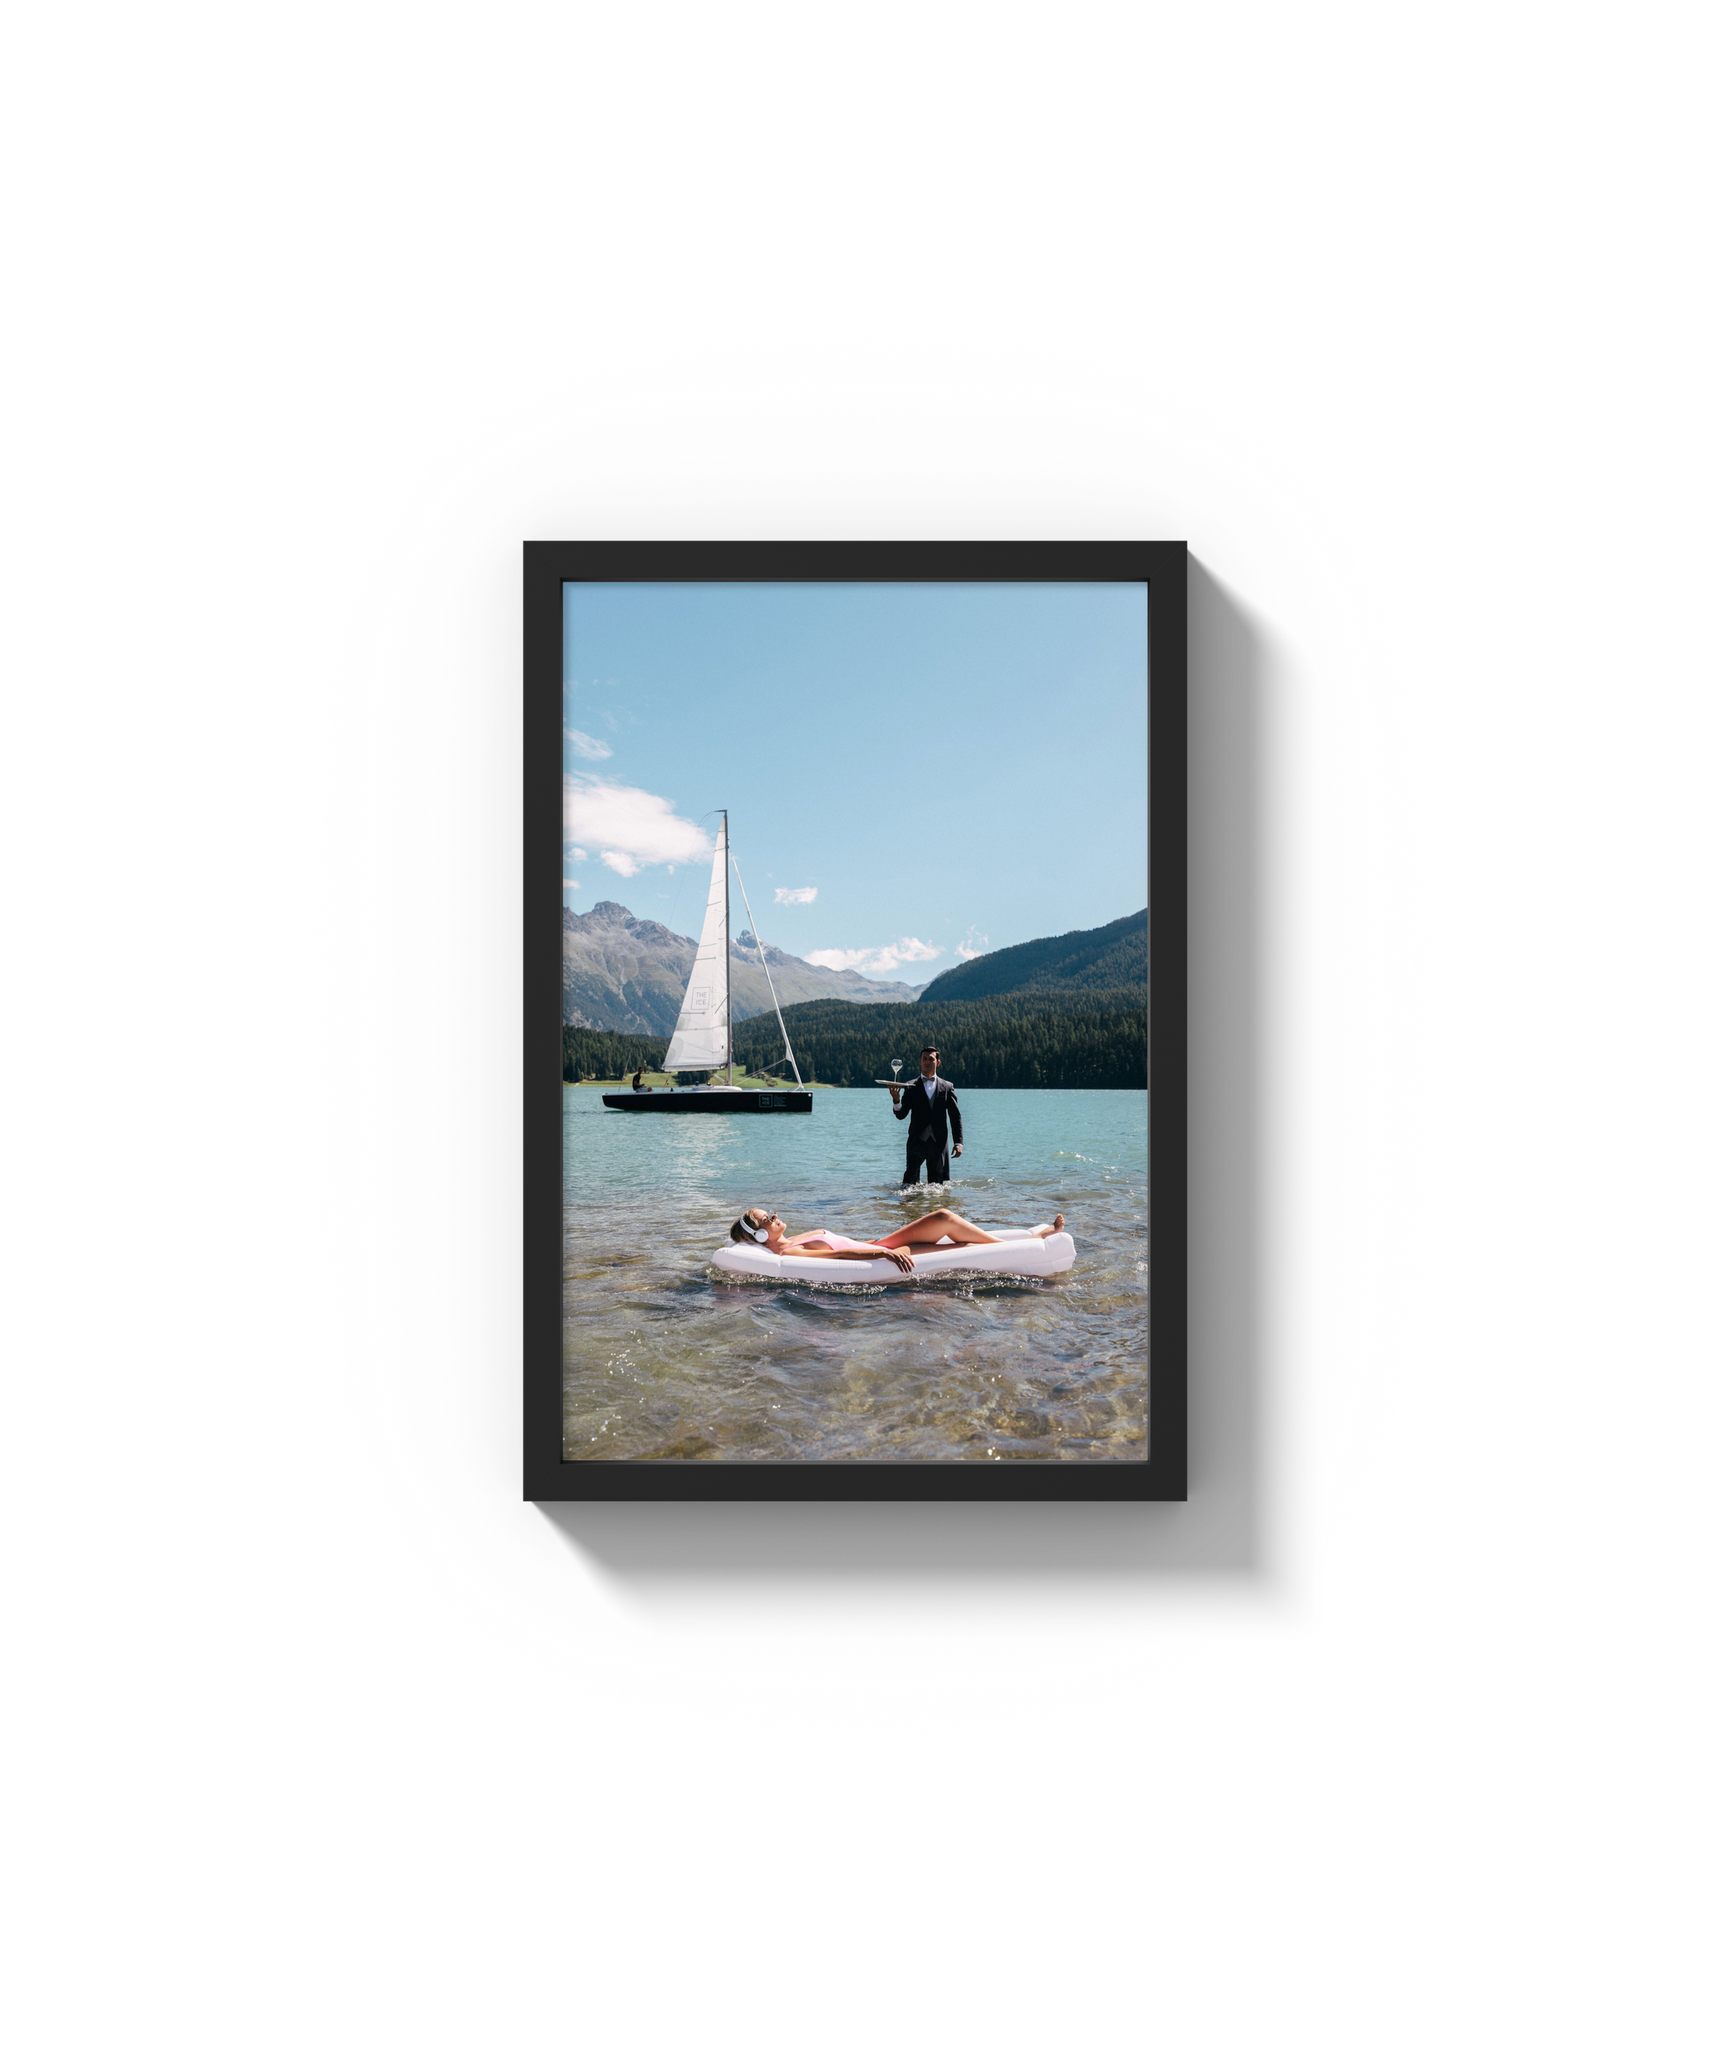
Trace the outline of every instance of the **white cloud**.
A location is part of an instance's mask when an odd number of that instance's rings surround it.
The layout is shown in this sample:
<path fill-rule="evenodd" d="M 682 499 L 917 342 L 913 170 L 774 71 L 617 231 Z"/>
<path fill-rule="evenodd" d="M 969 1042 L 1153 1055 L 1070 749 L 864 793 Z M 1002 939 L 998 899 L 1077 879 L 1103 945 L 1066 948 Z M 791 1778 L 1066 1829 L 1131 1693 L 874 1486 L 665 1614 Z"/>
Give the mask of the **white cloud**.
<path fill-rule="evenodd" d="M 774 893 L 777 904 L 806 904 L 815 901 L 818 893 L 816 885 L 799 888 L 776 888 Z"/>
<path fill-rule="evenodd" d="M 563 883 L 563 889 L 578 889 L 582 886 L 578 881 L 564 878 Z"/>
<path fill-rule="evenodd" d="M 629 878 L 647 867 L 693 860 L 714 850 L 711 841 L 699 825 L 675 815 L 671 801 L 643 790 L 590 775 L 572 774 L 563 778 L 563 820 L 568 839 L 577 841 L 572 857 L 579 860 L 592 851 L 616 874 Z"/>
<path fill-rule="evenodd" d="M 988 935 L 978 933 L 976 926 L 969 926 L 965 939 L 957 945 L 956 952 L 963 961 L 978 958 L 990 949 L 991 943 Z"/>
<path fill-rule="evenodd" d="M 603 760 L 611 757 L 613 750 L 609 745 L 577 729 L 566 727 L 565 734 L 575 754 L 584 759 Z"/>
<path fill-rule="evenodd" d="M 893 975 L 901 964 L 926 961 L 936 958 L 943 949 L 929 945 L 919 939 L 908 937 L 878 948 L 831 948 L 814 951 L 805 956 L 810 963 L 838 971 L 853 969 L 866 976 L 886 977 Z"/>

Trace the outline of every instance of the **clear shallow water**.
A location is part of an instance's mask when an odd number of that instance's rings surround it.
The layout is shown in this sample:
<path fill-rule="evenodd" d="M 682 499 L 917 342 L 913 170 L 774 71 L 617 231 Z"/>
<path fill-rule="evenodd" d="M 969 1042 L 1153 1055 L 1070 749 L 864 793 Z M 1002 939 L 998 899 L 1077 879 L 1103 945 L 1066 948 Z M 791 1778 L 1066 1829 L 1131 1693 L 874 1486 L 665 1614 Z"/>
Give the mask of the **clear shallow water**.
<path fill-rule="evenodd" d="M 901 1189 L 905 1125 L 893 1120 L 884 1090 L 817 1090 L 812 1116 L 635 1116 L 604 1110 L 599 1088 L 564 1088 L 564 1454 L 569 1458 L 855 1459 L 1140 1458 L 1147 1450 L 1146 1092 L 973 1090 L 962 1097 L 967 1149 L 947 1187 Z M 790 1232 L 822 1226 L 869 1238 L 943 1204 L 988 1229 L 1037 1225 L 1062 1210 L 1079 1252 L 1072 1271 L 1046 1280 L 950 1274 L 883 1287 L 755 1280 L 724 1274 L 708 1262 L 742 1209 L 761 1202 L 779 1211 Z"/>

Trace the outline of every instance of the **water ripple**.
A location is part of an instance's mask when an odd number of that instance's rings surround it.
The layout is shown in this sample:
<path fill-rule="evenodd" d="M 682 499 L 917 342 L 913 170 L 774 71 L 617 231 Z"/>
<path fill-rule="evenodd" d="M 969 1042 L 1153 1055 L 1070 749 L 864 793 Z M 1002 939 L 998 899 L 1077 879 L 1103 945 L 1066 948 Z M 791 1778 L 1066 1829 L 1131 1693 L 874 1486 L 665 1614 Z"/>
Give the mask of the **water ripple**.
<path fill-rule="evenodd" d="M 811 1119 L 638 1118 L 602 1111 L 599 1090 L 564 1090 L 564 1450 L 570 1458 L 1138 1458 L 1144 1449 L 1147 1415 L 1146 1096 L 1131 1092 L 970 1091 L 964 1099 L 969 1154 L 983 1164 L 943 1187 L 901 1188 L 899 1126 L 861 1091 L 820 1091 Z M 856 1235 L 883 1234 L 944 1201 L 988 1228 L 1030 1226 L 1063 1209 L 1080 1251 L 1074 1270 L 1053 1278 L 946 1273 L 893 1284 L 767 1280 L 724 1273 L 707 1262 L 740 1210 L 760 1200 L 781 1211 L 791 1230 L 825 1226 Z"/>

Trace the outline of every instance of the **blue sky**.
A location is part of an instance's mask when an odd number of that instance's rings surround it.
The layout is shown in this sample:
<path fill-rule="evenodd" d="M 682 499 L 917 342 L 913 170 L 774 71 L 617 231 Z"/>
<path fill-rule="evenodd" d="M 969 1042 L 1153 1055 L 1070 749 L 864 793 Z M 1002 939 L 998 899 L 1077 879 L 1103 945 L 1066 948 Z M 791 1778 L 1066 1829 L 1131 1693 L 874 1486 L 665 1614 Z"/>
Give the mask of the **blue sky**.
<path fill-rule="evenodd" d="M 700 929 L 717 808 L 730 810 L 733 849 L 764 939 L 806 959 L 918 985 L 973 954 L 1126 916 L 1146 905 L 1146 586 L 1029 584 L 565 585 L 564 769 L 567 792 L 564 902 L 582 913 L 606 898 L 694 937 Z M 735 930 L 745 920 L 734 890 Z"/>

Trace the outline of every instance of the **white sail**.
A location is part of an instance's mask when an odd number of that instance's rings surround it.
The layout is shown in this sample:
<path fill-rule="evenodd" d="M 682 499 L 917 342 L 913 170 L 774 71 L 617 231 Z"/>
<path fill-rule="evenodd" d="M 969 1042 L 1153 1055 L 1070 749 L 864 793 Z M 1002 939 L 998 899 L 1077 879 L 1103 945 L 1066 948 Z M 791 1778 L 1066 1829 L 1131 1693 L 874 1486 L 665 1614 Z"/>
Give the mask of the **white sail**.
<path fill-rule="evenodd" d="M 728 946 L 727 825 L 725 813 L 719 824 L 709 894 L 700 941 L 682 1005 L 664 1063 L 666 1071 L 706 1070 L 729 1064 Z"/>

